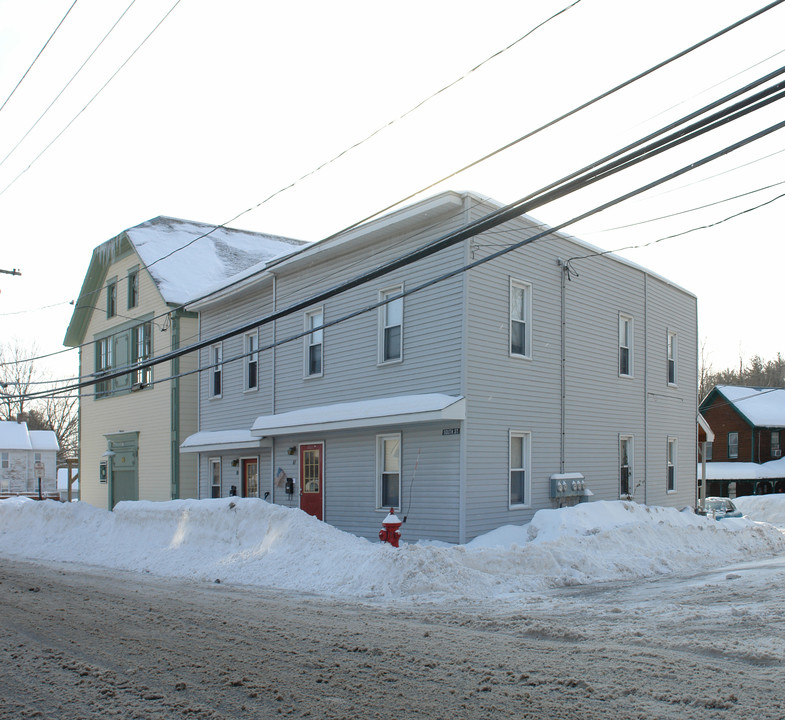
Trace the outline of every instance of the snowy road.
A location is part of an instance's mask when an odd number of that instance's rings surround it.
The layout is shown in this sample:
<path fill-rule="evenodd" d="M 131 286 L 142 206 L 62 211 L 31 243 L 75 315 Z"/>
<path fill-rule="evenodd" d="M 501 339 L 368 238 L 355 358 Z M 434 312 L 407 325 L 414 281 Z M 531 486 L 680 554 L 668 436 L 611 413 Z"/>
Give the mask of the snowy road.
<path fill-rule="evenodd" d="M 0 718 L 70 720 L 111 717 L 152 720 L 294 717 L 326 719 L 491 718 L 648 718 L 782 720 L 785 716 L 782 687 L 785 673 L 785 618 L 781 609 L 785 556 L 762 562 L 693 575 L 565 588 L 483 602 L 416 604 L 388 600 L 377 604 L 335 600 L 316 595 L 189 581 L 108 570 L 53 566 L 4 560 L 0 572 L 0 600 L 4 619 L 0 631 Z"/>

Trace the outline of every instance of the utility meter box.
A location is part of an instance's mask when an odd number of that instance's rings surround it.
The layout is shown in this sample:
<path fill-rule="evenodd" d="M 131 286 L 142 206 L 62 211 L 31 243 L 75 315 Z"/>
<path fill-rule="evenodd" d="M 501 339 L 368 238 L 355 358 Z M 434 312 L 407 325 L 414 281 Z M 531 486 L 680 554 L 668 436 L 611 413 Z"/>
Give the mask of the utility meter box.
<path fill-rule="evenodd" d="M 559 473 L 550 476 L 551 490 L 550 498 L 583 497 L 587 491 L 584 476 L 580 473 Z"/>

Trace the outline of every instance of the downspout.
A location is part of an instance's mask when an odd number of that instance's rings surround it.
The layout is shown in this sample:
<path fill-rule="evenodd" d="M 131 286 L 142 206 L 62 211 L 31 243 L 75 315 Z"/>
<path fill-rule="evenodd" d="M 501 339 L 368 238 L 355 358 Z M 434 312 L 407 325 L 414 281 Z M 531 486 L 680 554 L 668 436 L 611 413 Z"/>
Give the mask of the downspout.
<path fill-rule="evenodd" d="M 170 410 L 171 420 L 171 499 L 178 499 L 180 491 L 180 465 L 179 450 L 180 428 L 180 383 L 179 372 L 180 368 L 179 357 L 174 357 L 171 362 L 172 383 L 171 388 L 171 406 Z M 171 313 L 171 351 L 179 349 L 179 329 L 180 321 L 178 313 L 175 311 Z"/>
<path fill-rule="evenodd" d="M 272 385 L 271 390 L 271 414 L 275 414 L 276 402 L 276 373 L 277 355 L 276 351 L 277 331 L 277 320 L 273 320 L 272 325 L 272 356 L 271 381 Z M 275 448 L 275 437 L 273 437 L 271 447 L 270 484 L 270 498 L 271 502 L 275 503 L 275 459 L 276 455 Z M 277 275 L 271 272 L 273 281 L 272 298 L 273 312 L 277 312 Z"/>
<path fill-rule="evenodd" d="M 197 372 L 197 385 L 196 389 L 197 411 L 197 432 L 201 427 L 201 398 L 202 376 L 201 372 Z M 197 489 L 196 499 L 202 499 L 201 488 L 201 467 L 202 455 L 200 451 L 197 455 L 196 469 Z M 201 325 L 201 313 L 198 313 L 197 320 L 197 337 L 202 340 Z M 201 361 L 201 351 L 197 351 L 196 363 L 198 369 Z"/>
<path fill-rule="evenodd" d="M 462 423 L 463 429 L 459 437 L 459 468 L 458 489 L 459 511 L 458 522 L 458 544 L 465 544 L 467 535 L 467 467 L 467 436 L 466 425 L 468 418 L 468 411 L 467 417 Z M 468 387 L 468 373 L 467 369 L 468 357 L 468 343 L 470 325 L 468 316 L 469 308 L 469 285 L 471 278 L 471 273 L 465 273 L 463 279 L 462 299 L 463 305 L 463 317 L 461 361 L 461 395 L 467 399 Z M 470 219 L 470 199 L 469 195 L 464 195 L 463 204 L 464 224 L 468 224 Z M 468 263 L 472 238 L 464 242 L 464 265 Z"/>
<path fill-rule="evenodd" d="M 644 381 L 644 505 L 648 505 L 648 447 L 649 443 L 648 422 L 648 356 L 648 273 L 644 272 L 644 344 L 643 353 L 644 361 L 643 365 Z"/>
<path fill-rule="evenodd" d="M 560 290 L 561 296 L 560 300 L 561 304 L 560 353 L 561 357 L 560 362 L 560 473 L 565 473 L 565 449 L 566 421 L 565 416 L 566 394 L 566 277 L 568 270 L 566 263 L 559 257 L 557 264 L 561 269 L 561 286 Z"/>

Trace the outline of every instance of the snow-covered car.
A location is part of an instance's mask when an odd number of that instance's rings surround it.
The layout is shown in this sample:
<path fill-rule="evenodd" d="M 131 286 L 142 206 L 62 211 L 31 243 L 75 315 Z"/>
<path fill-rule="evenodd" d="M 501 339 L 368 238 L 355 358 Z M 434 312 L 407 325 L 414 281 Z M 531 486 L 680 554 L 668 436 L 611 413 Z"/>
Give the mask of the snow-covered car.
<path fill-rule="evenodd" d="M 718 520 L 725 518 L 739 518 L 743 517 L 743 513 L 737 509 L 733 502 L 729 498 L 721 497 L 707 497 L 703 508 L 699 507 L 695 510 L 699 514 L 713 517 Z"/>

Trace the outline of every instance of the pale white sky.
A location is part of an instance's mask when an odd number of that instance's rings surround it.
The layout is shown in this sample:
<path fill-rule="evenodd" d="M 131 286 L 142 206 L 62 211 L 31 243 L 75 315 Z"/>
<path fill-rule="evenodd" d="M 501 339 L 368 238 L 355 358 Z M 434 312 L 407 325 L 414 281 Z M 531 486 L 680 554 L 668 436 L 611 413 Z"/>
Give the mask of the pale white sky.
<path fill-rule="evenodd" d="M 0 269 L 20 268 L 21 278 L 0 274 L 0 336 L 37 344 L 40 353 L 59 350 L 94 246 L 158 214 L 223 224 L 382 127 L 568 5 L 571 0 L 401 1 L 387 6 L 351 0 L 271 2 L 184 0 L 91 103 L 91 99 L 171 8 L 176 0 L 80 0 L 0 114 Z M 656 4 L 618 0 L 581 0 L 577 5 L 368 142 L 229 225 L 308 240 L 317 240 L 440 178 L 763 6 L 763 0 L 664 0 Z M 469 189 L 510 202 L 784 64 L 785 3 L 678 63 L 434 190 Z M 758 353 L 768 360 L 784 349 L 779 311 L 784 199 L 719 226 L 622 254 L 691 290 L 699 297 L 699 336 L 716 370 Z M 678 212 L 785 181 L 785 130 L 567 231 L 606 249 L 636 245 L 717 221 L 785 193 L 785 184 L 696 212 L 620 230 L 610 229 Z M 553 205 L 531 214 L 553 225 L 783 119 L 782 107 L 776 105 Z M 7 98 L 73 0 L 0 0 L 0 105 Z M 18 148 L 8 156 L 129 4 L 131 8 L 87 66 Z M 58 375 L 76 374 L 75 352 L 50 365 Z M 43 155 L 35 157 L 90 103 Z"/>

